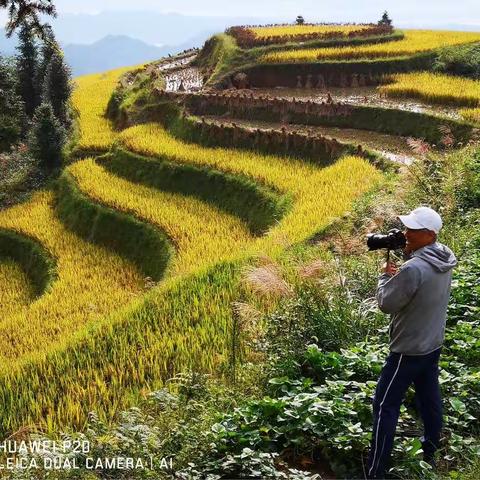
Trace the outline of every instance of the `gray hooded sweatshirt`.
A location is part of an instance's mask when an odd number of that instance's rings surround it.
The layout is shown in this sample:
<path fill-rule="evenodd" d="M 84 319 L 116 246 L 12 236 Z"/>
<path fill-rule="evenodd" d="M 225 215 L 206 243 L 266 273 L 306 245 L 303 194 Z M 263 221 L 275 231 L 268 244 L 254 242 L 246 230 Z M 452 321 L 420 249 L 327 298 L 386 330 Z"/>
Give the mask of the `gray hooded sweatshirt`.
<path fill-rule="evenodd" d="M 451 289 L 452 269 L 458 264 L 455 256 L 449 248 L 438 241 L 413 252 L 408 259 L 399 269 L 395 275 L 384 273 L 379 278 L 377 290 L 377 300 L 380 308 L 383 312 L 391 314 L 390 333 L 390 351 L 408 355 L 422 355 L 430 353 L 442 346 L 444 338 L 447 308 Z"/>

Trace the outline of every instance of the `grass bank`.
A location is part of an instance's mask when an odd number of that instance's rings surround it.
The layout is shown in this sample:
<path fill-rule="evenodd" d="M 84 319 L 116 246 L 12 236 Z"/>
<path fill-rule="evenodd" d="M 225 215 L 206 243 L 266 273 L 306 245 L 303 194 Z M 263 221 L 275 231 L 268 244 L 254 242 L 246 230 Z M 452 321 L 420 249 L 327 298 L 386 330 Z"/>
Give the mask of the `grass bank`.
<path fill-rule="evenodd" d="M 75 179 L 70 173 L 64 172 L 58 180 L 56 187 L 56 211 L 63 224 L 81 237 L 91 242 L 100 244 L 132 261 L 145 275 L 156 281 L 162 278 L 164 273 L 173 254 L 173 249 L 170 241 L 164 233 L 132 217 L 97 203 L 81 192 Z"/>
<path fill-rule="evenodd" d="M 288 196 L 282 195 L 278 192 L 264 187 L 244 176 L 227 174 L 217 170 L 188 165 L 156 160 L 151 157 L 146 157 L 121 149 L 116 149 L 111 153 L 97 160 L 102 166 L 110 172 L 134 182 L 168 192 L 173 192 L 196 197 L 242 219 L 254 235 L 259 235 L 267 231 L 269 227 L 278 222 L 289 208 L 289 201 Z"/>

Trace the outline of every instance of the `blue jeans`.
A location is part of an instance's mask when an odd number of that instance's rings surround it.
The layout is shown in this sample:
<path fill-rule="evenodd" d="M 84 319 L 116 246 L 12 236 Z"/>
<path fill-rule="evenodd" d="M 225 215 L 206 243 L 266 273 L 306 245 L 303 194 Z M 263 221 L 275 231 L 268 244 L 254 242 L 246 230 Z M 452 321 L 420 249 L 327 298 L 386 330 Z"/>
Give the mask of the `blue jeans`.
<path fill-rule="evenodd" d="M 435 451 L 439 446 L 442 423 L 442 405 L 438 377 L 439 372 L 438 365 L 441 348 L 426 355 L 412 356 L 391 352 L 387 358 L 377 385 L 373 403 L 374 420 L 371 447 L 368 461 L 367 478 L 384 478 L 385 473 L 393 446 L 393 442 L 401 405 L 404 399 L 405 394 L 411 384 L 414 384 L 417 404 L 424 426 L 424 435 L 422 443 L 425 461 L 432 460 Z"/>

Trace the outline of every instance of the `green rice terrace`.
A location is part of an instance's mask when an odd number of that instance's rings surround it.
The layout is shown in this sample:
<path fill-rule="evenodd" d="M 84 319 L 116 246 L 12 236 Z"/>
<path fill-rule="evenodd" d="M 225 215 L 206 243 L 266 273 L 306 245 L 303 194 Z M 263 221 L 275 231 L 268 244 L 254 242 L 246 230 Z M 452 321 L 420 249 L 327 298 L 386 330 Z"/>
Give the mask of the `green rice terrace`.
<path fill-rule="evenodd" d="M 365 234 L 396 227 L 396 217 L 423 203 L 440 211 L 446 225 L 439 240 L 453 248 L 460 262 L 455 272 L 440 373 L 444 410 L 444 427 L 437 471 L 422 460 L 420 441 L 422 428 L 411 390 L 402 408 L 392 460 L 391 478 L 429 478 L 476 479 L 480 473 L 480 329 L 480 32 L 405 30 L 375 24 L 236 26 L 207 40 L 203 48 L 142 65 L 76 78 L 72 101 L 77 111 L 75 140 L 57 178 L 19 198 L 9 182 L 3 183 L 0 212 L 0 428 L 3 438 L 88 440 L 97 455 L 154 458 L 146 470 L 88 470 L 83 453 L 72 450 L 58 457 L 59 463 L 76 458 L 80 469 L 16 471 L 14 478 L 295 478 L 362 478 L 372 430 L 371 398 L 388 348 L 388 318 L 375 305 L 375 287 L 383 255 L 366 251 Z M 44 454 L 24 454 L 28 462 Z"/>

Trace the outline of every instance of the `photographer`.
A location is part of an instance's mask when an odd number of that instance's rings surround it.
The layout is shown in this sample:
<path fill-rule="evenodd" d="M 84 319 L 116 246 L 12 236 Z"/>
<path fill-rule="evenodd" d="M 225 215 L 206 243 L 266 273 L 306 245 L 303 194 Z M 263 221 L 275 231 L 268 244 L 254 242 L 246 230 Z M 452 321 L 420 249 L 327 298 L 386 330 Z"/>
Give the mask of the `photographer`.
<path fill-rule="evenodd" d="M 387 261 L 379 278 L 377 290 L 377 301 L 382 312 L 391 314 L 390 332 L 390 353 L 383 367 L 376 389 L 373 405 L 374 420 L 367 474 L 367 478 L 384 478 L 392 447 L 401 405 L 408 387 L 413 383 L 420 412 L 424 426 L 422 441 L 424 460 L 434 466 L 434 454 L 439 445 L 442 422 L 442 406 L 438 378 L 438 362 L 444 338 L 447 307 L 450 294 L 452 270 L 458 263 L 451 249 L 437 241 L 437 235 L 442 227 L 442 221 L 438 213 L 428 207 L 421 207 L 414 210 L 408 215 L 398 217 L 406 228 L 404 232 L 406 243 L 404 251 L 407 261 L 398 269 L 393 262 Z"/>

